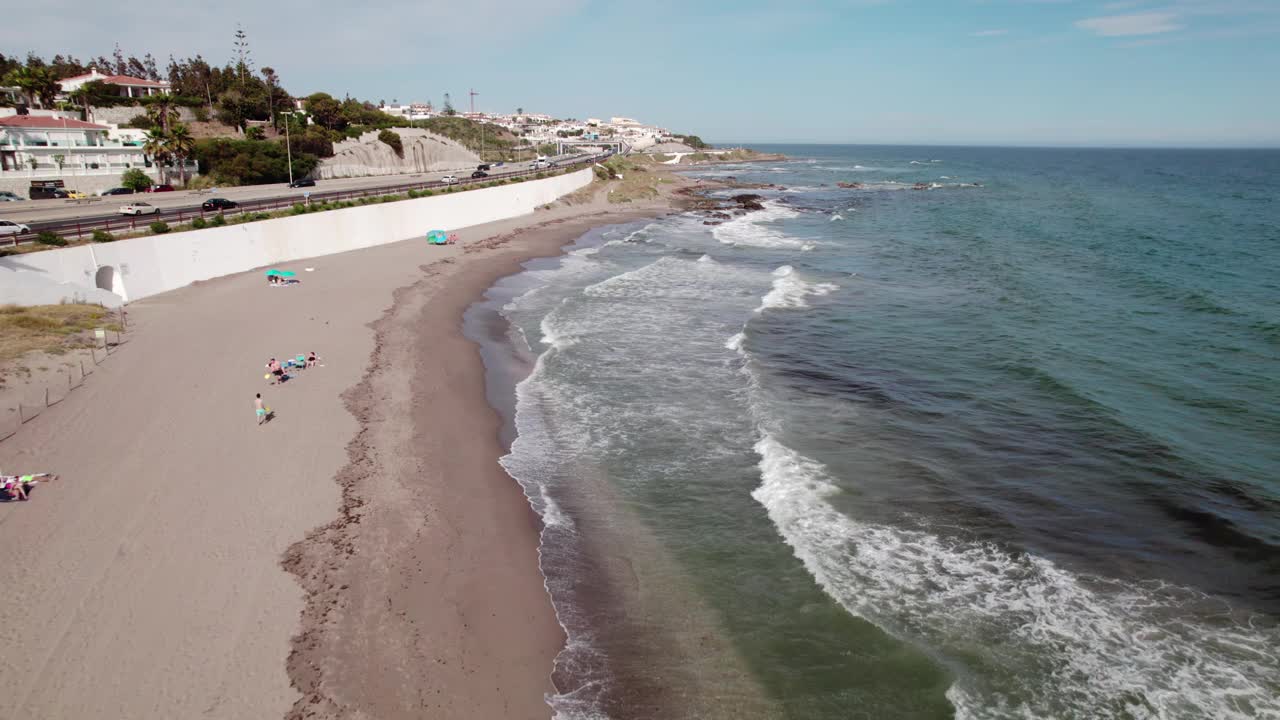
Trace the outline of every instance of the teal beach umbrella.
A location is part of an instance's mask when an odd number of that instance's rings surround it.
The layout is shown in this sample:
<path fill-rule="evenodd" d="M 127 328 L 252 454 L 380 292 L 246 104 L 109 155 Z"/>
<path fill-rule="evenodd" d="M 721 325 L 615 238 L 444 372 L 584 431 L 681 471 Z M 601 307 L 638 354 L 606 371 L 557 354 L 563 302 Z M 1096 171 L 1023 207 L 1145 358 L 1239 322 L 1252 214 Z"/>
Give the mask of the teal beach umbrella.
<path fill-rule="evenodd" d="M 441 230 L 433 230 L 428 232 L 426 238 L 429 244 L 447 244 L 447 234 Z"/>

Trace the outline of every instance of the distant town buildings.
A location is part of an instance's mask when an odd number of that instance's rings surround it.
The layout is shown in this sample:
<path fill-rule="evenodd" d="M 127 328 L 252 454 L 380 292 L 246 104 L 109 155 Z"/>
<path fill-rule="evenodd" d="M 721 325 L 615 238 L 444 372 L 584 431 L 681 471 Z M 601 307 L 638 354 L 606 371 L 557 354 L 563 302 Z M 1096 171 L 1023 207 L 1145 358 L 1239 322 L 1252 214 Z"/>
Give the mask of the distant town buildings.
<path fill-rule="evenodd" d="M 581 121 L 574 119 L 558 119 L 548 114 L 527 112 L 504 114 L 477 112 L 459 112 L 457 116 L 500 126 L 534 145 L 564 141 L 577 142 L 597 141 L 614 143 L 621 142 L 631 149 L 640 150 L 671 139 L 671 133 L 665 128 L 646 124 L 634 118 L 615 116 L 606 121 L 594 117 Z M 383 112 L 410 120 L 423 120 L 442 115 L 429 103 L 392 104 L 382 105 Z"/>

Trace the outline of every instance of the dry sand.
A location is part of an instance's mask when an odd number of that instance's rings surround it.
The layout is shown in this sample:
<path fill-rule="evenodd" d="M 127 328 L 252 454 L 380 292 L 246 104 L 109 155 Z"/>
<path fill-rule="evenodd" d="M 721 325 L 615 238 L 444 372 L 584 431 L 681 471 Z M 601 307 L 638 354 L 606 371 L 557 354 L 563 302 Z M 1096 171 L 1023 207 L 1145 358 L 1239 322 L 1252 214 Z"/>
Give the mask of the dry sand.
<path fill-rule="evenodd" d="M 536 565 L 537 521 L 516 485 L 498 466 L 497 417 L 486 403 L 478 350 L 461 336 L 461 313 L 491 283 L 530 256 L 551 254 L 593 225 L 661 211 L 659 203 L 622 212 L 594 204 L 565 207 L 463 231 L 460 247 L 427 247 L 418 239 L 295 263 L 302 285 L 271 289 L 256 271 L 202 283 L 130 305 L 131 340 L 78 391 L 0 444 L 0 467 L 9 472 L 50 470 L 63 478 L 37 489 L 31 502 L 0 504 L 0 606 L 9 611 L 0 626 L 0 675 L 13 681 L 0 696 L 0 718 L 507 717 L 546 717 L 551 661 L 563 641 Z M 263 380 L 265 360 L 315 350 L 323 364 L 278 387 Z M 251 409 L 259 391 L 277 416 L 259 428 Z"/>

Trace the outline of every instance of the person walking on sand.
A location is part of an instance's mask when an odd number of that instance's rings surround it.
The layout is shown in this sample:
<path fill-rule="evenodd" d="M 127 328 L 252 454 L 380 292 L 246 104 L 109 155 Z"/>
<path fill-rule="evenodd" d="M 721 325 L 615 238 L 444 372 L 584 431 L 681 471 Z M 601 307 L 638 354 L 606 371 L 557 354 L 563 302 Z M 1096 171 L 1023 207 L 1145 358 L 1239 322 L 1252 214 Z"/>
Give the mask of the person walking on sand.
<path fill-rule="evenodd" d="M 254 402 L 256 419 L 259 426 L 266 421 L 267 413 L 267 409 L 262 398 L 261 393 L 257 393 Z"/>

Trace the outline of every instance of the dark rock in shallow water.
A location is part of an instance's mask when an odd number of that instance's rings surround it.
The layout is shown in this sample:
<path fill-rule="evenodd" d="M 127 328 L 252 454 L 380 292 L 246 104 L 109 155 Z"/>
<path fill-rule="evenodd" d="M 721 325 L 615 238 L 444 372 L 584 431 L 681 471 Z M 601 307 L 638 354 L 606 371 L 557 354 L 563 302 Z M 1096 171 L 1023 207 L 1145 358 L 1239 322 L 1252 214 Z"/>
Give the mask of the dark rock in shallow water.
<path fill-rule="evenodd" d="M 739 194 L 730 198 L 731 201 L 739 205 L 742 209 L 749 210 L 759 210 L 763 209 L 762 200 L 762 196 L 753 194 Z"/>
<path fill-rule="evenodd" d="M 722 224 L 723 221 L 704 221 L 702 224 L 706 226 L 716 226 Z"/>

